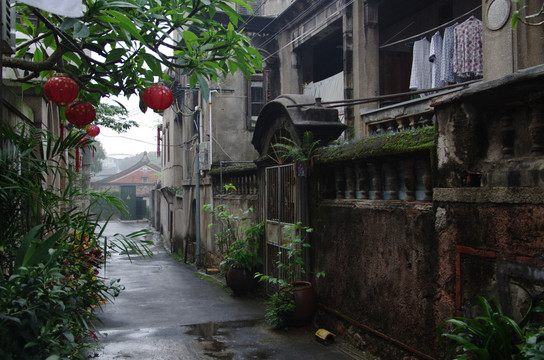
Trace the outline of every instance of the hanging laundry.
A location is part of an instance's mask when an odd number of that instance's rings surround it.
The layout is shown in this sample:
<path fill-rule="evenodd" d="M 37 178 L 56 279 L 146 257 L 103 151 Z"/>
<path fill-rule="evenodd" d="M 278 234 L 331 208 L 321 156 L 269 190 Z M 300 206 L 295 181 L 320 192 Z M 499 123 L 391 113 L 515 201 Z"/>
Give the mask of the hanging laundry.
<path fill-rule="evenodd" d="M 410 83 L 410 89 L 413 90 L 429 89 L 431 85 L 431 63 L 429 62 L 429 58 L 430 42 L 425 38 L 414 42 L 413 53 L 413 57 L 411 74 Z"/>
<path fill-rule="evenodd" d="M 472 15 L 469 19 L 454 28 L 454 48 L 453 69 L 454 73 L 464 79 L 469 79 L 483 76 L 482 43 L 482 33 L 483 29 L 482 22 Z"/>
<path fill-rule="evenodd" d="M 431 87 L 434 88 L 439 87 L 444 85 L 444 83 L 441 79 L 441 64 L 442 60 L 443 38 L 438 30 L 431 39 L 430 45 L 429 60 L 431 63 Z"/>
<path fill-rule="evenodd" d="M 440 80 L 446 85 L 449 83 L 453 83 L 457 82 L 453 70 L 454 44 L 454 29 L 459 25 L 456 23 L 449 27 L 445 28 L 443 38 L 443 43 L 441 65 L 440 76 Z"/>

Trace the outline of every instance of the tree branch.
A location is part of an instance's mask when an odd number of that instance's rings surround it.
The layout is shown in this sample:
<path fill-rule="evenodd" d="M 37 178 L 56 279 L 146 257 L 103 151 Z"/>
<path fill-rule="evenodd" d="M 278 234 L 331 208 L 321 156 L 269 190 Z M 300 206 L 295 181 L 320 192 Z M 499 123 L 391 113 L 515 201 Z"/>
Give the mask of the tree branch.
<path fill-rule="evenodd" d="M 63 46 L 59 46 L 46 60 L 39 62 L 35 62 L 30 60 L 26 60 L 21 58 L 17 58 L 2 56 L 2 61 L 3 67 L 7 67 L 14 68 L 22 70 L 27 70 L 33 72 L 38 72 L 48 70 L 50 70 L 56 66 L 58 62 L 62 59 L 62 55 L 68 50 Z"/>

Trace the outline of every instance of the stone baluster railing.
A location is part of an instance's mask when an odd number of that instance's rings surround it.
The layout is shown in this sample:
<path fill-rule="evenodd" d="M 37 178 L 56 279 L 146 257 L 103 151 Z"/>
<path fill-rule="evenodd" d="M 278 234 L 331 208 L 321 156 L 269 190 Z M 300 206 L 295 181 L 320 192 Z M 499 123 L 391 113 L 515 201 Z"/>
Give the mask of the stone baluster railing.
<path fill-rule="evenodd" d="M 358 199 L 381 200 L 422 201 L 428 202 L 432 200 L 432 177 L 429 159 L 405 159 L 403 160 L 391 160 L 383 162 L 378 161 L 350 163 L 335 167 L 334 176 L 336 199 Z"/>

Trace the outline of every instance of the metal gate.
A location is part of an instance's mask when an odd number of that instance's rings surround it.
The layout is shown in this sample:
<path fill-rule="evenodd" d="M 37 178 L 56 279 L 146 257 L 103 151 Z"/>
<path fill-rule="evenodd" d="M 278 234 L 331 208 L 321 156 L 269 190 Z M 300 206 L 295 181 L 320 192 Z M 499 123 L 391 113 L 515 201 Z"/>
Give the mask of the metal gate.
<path fill-rule="evenodd" d="M 136 214 L 136 189 L 135 185 L 121 185 L 120 188 L 120 199 L 126 204 L 127 208 L 127 214 L 122 214 L 121 217 L 122 220 L 131 220 L 135 218 Z"/>
<path fill-rule="evenodd" d="M 271 167 L 265 169 L 266 199 L 266 218 L 265 227 L 266 231 L 265 266 L 265 274 L 284 279 L 284 275 L 281 270 L 276 264 L 278 259 L 286 260 L 286 251 L 283 246 L 286 240 L 285 226 L 292 225 L 300 221 L 300 200 L 297 184 L 297 178 L 295 174 L 294 164 Z M 270 291 L 275 291 L 275 289 L 267 289 Z"/>

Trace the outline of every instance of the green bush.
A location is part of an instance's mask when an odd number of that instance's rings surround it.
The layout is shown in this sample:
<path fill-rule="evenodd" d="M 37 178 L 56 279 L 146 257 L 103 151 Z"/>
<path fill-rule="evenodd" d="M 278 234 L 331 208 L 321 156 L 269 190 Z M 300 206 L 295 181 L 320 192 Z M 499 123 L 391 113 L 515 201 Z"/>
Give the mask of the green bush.
<path fill-rule="evenodd" d="M 108 280 L 100 277 L 99 270 L 104 263 L 106 254 L 101 240 L 105 226 L 92 219 L 100 218 L 90 210 L 97 201 L 105 201 L 121 209 L 123 204 L 116 198 L 106 193 L 94 192 L 77 186 L 78 175 L 68 168 L 66 154 L 72 153 L 85 136 L 84 132 L 72 131 L 62 140 L 57 139 L 49 132 L 26 126 L 15 128 L 5 126 L 0 132 L 3 145 L 0 149 L 0 294 L 0 359 L 87 359 L 82 350 L 93 346 L 96 335 L 93 323 L 96 318 L 93 309 L 118 295 L 122 288 L 118 280 Z M 140 242 L 136 239 L 146 233 L 142 231 L 124 236 L 119 234 L 109 241 L 109 247 L 135 251 L 139 254 L 150 254 L 145 242 Z"/>
<path fill-rule="evenodd" d="M 438 331 L 447 349 L 447 358 L 461 360 L 465 359 L 492 360 L 499 360 L 544 359 L 544 328 L 538 322 L 530 322 L 538 312 L 542 312 L 542 308 L 538 306 L 533 308 L 532 303 L 524 318 L 518 323 L 503 313 L 500 304 L 494 299 L 489 299 L 482 296 L 478 296 L 476 304 L 480 313 L 473 317 L 456 317 L 448 320 L 439 327 Z M 444 326 L 452 327 L 450 331 L 443 332 Z"/>

